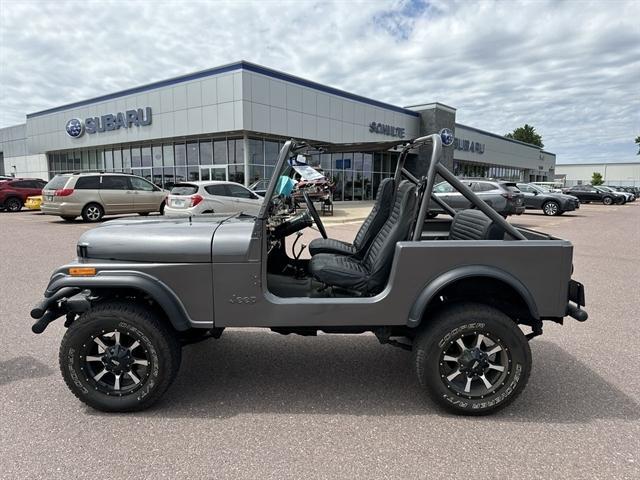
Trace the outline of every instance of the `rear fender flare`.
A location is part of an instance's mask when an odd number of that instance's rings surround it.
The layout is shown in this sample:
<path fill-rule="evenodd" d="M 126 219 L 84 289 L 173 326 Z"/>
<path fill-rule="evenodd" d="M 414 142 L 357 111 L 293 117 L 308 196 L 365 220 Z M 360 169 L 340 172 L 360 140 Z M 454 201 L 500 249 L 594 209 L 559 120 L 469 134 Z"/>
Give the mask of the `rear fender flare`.
<path fill-rule="evenodd" d="M 192 321 L 182 303 L 174 292 L 166 284 L 147 274 L 133 271 L 100 271 L 96 276 L 88 277 L 74 277 L 62 274 L 54 275 L 45 292 L 45 297 L 49 297 L 62 288 L 69 287 L 77 287 L 83 289 L 96 290 L 125 289 L 141 291 L 153 299 L 165 313 L 175 330 L 185 331 L 193 327 L 197 322 Z M 214 326 L 212 321 L 210 326 Z"/>
<path fill-rule="evenodd" d="M 498 268 L 480 265 L 472 265 L 456 268 L 444 273 L 428 284 L 420 293 L 416 299 L 410 311 L 406 326 L 413 328 L 418 327 L 422 320 L 423 315 L 430 303 L 438 294 L 442 289 L 455 282 L 466 278 L 475 277 L 487 277 L 499 280 L 511 286 L 521 297 L 527 306 L 532 317 L 537 320 L 539 316 L 535 300 L 529 291 L 523 283 L 511 274 Z"/>

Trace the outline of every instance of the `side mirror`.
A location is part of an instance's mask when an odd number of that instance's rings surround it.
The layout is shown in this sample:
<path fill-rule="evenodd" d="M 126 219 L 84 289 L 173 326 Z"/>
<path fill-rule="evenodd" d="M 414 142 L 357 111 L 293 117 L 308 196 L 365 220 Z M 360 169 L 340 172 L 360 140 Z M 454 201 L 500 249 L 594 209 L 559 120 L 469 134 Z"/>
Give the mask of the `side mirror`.
<path fill-rule="evenodd" d="M 533 193 L 534 195 L 538 195 L 538 191 L 536 190 L 534 190 Z"/>

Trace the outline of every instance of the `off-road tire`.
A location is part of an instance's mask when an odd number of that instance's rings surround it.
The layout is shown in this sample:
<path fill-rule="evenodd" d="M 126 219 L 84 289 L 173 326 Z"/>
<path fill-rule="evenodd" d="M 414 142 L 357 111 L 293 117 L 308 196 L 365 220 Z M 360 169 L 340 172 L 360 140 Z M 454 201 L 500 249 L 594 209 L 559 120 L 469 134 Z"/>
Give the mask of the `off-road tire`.
<path fill-rule="evenodd" d="M 507 406 L 522 392 L 529 378 L 532 363 L 530 347 L 525 336 L 516 323 L 502 312 L 487 305 L 475 303 L 459 303 L 442 309 L 432 317 L 424 320 L 428 323 L 422 332 L 415 338 L 413 349 L 413 358 L 419 383 L 434 401 L 445 408 L 458 414 L 469 415 L 484 415 L 495 412 Z M 493 387 L 496 389 L 481 397 L 481 391 L 473 395 L 457 392 L 447 378 L 451 375 L 444 369 L 460 370 L 463 365 L 447 362 L 443 357 L 454 348 L 458 338 L 472 338 L 482 335 L 486 338 L 485 342 L 494 342 L 493 347 L 500 345 L 504 348 L 493 356 L 495 362 L 500 354 L 502 362 L 505 366 Z M 460 372 L 461 377 L 456 380 L 464 383 L 469 376 Z M 476 378 L 475 382 L 482 381 Z"/>
<path fill-rule="evenodd" d="M 614 203 L 613 198 L 609 196 L 605 196 L 602 201 L 603 204 L 606 205 L 611 205 Z"/>
<path fill-rule="evenodd" d="M 128 412 L 146 409 L 156 402 L 170 386 L 179 369 L 181 358 L 181 348 L 175 335 L 161 319 L 157 313 L 136 303 L 123 301 L 106 301 L 95 306 L 73 322 L 63 337 L 59 353 L 59 362 L 62 375 L 68 387 L 77 398 L 94 409 L 107 412 Z M 89 363 L 83 355 L 92 345 L 95 338 L 116 330 L 124 337 L 136 340 L 140 345 L 137 351 L 148 360 L 146 376 L 140 375 L 140 384 L 127 394 L 119 394 L 115 390 L 101 387 L 91 376 Z M 104 375 L 105 381 L 110 376 Z M 102 368 L 98 362 L 98 369 Z"/>
<path fill-rule="evenodd" d="M 81 215 L 85 222 L 98 222 L 103 218 L 104 214 L 104 210 L 102 206 L 97 203 L 89 203 L 83 207 Z"/>
<path fill-rule="evenodd" d="M 558 215 L 560 211 L 560 207 L 559 203 L 553 200 L 550 200 L 545 202 L 542 206 L 543 213 L 548 216 L 554 216 Z"/>
<path fill-rule="evenodd" d="M 23 205 L 21 200 L 19 198 L 15 197 L 10 197 L 5 201 L 4 206 L 5 210 L 9 212 L 19 212 L 22 208 Z"/>

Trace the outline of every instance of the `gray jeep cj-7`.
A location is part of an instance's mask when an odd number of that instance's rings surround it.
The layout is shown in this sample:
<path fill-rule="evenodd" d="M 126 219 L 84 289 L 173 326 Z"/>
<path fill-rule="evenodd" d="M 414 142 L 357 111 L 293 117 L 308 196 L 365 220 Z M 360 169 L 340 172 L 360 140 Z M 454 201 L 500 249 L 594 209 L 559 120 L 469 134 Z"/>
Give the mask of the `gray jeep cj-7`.
<path fill-rule="evenodd" d="M 373 332 L 380 342 L 411 350 L 419 383 L 437 403 L 460 414 L 486 414 L 508 405 L 523 390 L 531 371 L 531 354 L 528 341 L 542 333 L 543 320 L 561 323 L 567 315 L 584 322 L 584 287 L 572 279 L 572 243 L 508 223 L 440 164 L 443 138 L 450 143 L 451 135 L 428 135 L 411 141 L 361 144 L 323 145 L 289 140 L 283 146 L 259 215 L 215 215 L 182 219 L 113 220 L 83 234 L 77 245 L 77 260 L 54 271 L 42 301 L 31 312 L 34 333 L 40 333 L 56 318 L 65 316 L 67 330 L 62 341 L 59 358 L 62 374 L 70 390 L 85 403 L 102 411 L 132 411 L 147 408 L 161 397 L 179 371 L 182 345 L 221 335 L 226 327 L 266 327 L 277 333 L 306 335 Z M 296 212 L 291 207 L 292 177 L 317 175 L 304 161 L 313 153 L 380 151 L 394 148 L 400 151 L 394 177 L 380 182 L 375 204 L 351 244 L 328 238 L 314 204 L 306 197 L 306 210 Z M 456 211 L 431 193 L 437 174 L 466 196 L 475 208 Z M 420 179 L 404 167 L 409 150 L 431 146 L 430 164 Z M 303 229 L 315 225 L 323 237 L 309 242 L 310 259 L 300 258 L 305 245 L 295 246 Z M 452 218 L 425 219 L 433 201 Z"/>

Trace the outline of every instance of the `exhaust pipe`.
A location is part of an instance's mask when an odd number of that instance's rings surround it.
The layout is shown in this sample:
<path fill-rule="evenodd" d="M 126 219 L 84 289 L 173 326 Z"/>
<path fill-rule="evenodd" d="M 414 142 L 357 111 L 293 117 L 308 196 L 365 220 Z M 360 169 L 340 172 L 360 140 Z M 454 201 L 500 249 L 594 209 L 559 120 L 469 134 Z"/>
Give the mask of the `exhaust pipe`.
<path fill-rule="evenodd" d="M 570 316 L 578 321 L 583 322 L 588 319 L 588 313 L 584 310 L 580 309 L 580 307 L 570 302 L 569 302 L 567 306 L 566 313 Z"/>

